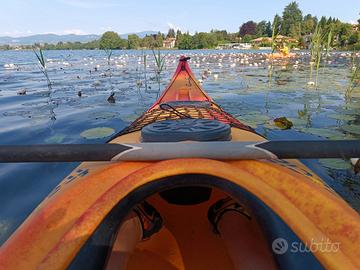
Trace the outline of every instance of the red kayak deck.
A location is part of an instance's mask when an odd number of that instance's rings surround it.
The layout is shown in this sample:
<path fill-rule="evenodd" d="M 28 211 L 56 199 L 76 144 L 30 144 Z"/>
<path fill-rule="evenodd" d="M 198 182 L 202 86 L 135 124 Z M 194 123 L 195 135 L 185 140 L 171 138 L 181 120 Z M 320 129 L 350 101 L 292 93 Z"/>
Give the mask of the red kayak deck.
<path fill-rule="evenodd" d="M 175 72 L 170 82 L 157 101 L 153 104 L 151 108 L 134 121 L 131 125 L 119 134 L 115 135 L 117 136 L 140 130 L 145 126 L 154 122 L 166 120 L 173 120 L 183 118 L 192 118 L 217 120 L 237 128 L 253 132 L 254 134 L 255 132 L 252 128 L 242 123 L 230 114 L 226 112 L 218 105 L 212 99 L 202 88 L 196 79 L 187 61 L 190 58 L 182 56 Z"/>
<path fill-rule="evenodd" d="M 187 61 L 189 58 L 182 56 L 180 59 L 178 66 L 169 84 L 166 88 L 161 96 L 149 110 L 150 111 L 155 109 L 162 103 L 181 101 L 202 101 L 213 102 L 212 98 L 206 94 L 199 84 L 191 70 Z"/>

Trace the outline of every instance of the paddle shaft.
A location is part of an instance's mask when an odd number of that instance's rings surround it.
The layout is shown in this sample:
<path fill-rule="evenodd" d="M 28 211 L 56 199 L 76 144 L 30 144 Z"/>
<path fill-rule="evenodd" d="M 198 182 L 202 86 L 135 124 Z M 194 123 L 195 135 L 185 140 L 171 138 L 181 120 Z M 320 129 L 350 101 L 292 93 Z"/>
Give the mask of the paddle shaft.
<path fill-rule="evenodd" d="M 257 159 L 275 159 L 294 158 L 298 159 L 317 158 L 352 158 L 360 156 L 360 140 L 345 140 L 343 141 L 275 141 L 253 142 L 230 142 L 226 141 L 212 142 L 193 142 L 179 143 L 175 142 L 159 143 L 119 144 L 69 144 L 47 145 L 8 145 L 0 146 L 0 162 L 68 162 L 91 161 L 143 161 L 162 160 L 180 158 L 204 158 L 224 160 Z"/>

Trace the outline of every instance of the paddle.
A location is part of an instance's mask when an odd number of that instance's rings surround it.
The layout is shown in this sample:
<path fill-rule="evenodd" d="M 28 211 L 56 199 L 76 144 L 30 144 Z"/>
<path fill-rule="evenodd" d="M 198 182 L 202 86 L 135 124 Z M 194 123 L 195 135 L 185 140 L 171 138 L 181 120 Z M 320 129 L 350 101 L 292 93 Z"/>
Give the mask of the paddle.
<path fill-rule="evenodd" d="M 319 141 L 274 141 L 252 142 L 231 142 L 227 141 L 207 142 L 194 142 L 180 143 L 176 142 L 160 143 L 116 144 L 69 144 L 47 145 L 7 145 L 0 146 L 0 162 L 67 162 L 90 161 L 142 161 L 161 160 L 179 158 L 206 158 L 224 160 L 255 159 L 298 158 L 296 159 L 317 158 L 352 158 L 360 156 L 360 140 L 326 141 Z"/>

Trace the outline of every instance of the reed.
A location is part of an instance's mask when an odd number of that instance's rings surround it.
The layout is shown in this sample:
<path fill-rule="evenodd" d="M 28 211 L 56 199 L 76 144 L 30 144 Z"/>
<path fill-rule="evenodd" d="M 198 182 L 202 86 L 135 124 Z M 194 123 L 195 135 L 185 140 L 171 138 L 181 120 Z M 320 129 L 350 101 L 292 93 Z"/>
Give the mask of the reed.
<path fill-rule="evenodd" d="M 103 49 L 107 56 L 107 62 L 110 69 L 110 67 L 111 57 L 113 53 L 113 50 L 111 49 Z"/>
<path fill-rule="evenodd" d="M 347 90 L 346 88 L 345 97 L 348 101 L 351 97 L 352 92 L 354 88 L 360 85 L 360 62 L 358 58 L 357 60 L 356 53 L 354 50 L 352 57 L 351 67 L 350 74 L 349 84 Z"/>
<path fill-rule="evenodd" d="M 281 27 L 281 22 L 280 24 L 279 19 L 276 15 L 275 17 L 272 24 L 272 37 L 271 46 L 272 50 L 271 53 L 270 63 L 268 71 L 268 76 L 269 86 L 271 86 L 272 77 L 273 73 L 273 65 L 274 53 L 277 48 L 278 44 L 277 46 L 276 38 L 278 35 L 280 31 Z"/>
<path fill-rule="evenodd" d="M 52 83 L 49 77 L 46 64 L 46 59 L 44 56 L 43 52 L 41 48 L 38 49 L 38 52 L 36 48 L 33 48 L 33 51 L 37 58 L 39 66 L 38 64 L 38 66 L 40 70 L 44 75 L 47 81 L 47 85 L 49 89 L 50 91 L 52 87 Z"/>
<path fill-rule="evenodd" d="M 162 56 L 159 49 L 157 53 L 156 54 L 153 48 L 152 50 L 155 61 L 156 81 L 157 79 L 158 85 L 158 91 L 157 96 L 158 98 L 161 90 L 161 74 L 164 68 L 165 62 L 165 56 Z"/>
<path fill-rule="evenodd" d="M 331 47 L 333 37 L 333 33 L 332 29 L 330 29 L 327 36 L 327 40 L 325 48 L 326 53 L 325 55 L 325 59 L 326 61 L 329 56 L 329 54 Z"/>
<path fill-rule="evenodd" d="M 315 89 L 318 89 L 318 84 L 319 72 L 321 61 L 322 60 L 323 60 L 325 54 L 325 58 L 326 59 L 327 59 L 330 49 L 333 36 L 332 34 L 332 30 L 330 28 L 327 32 L 326 30 L 321 28 L 320 24 L 318 23 L 315 28 L 315 30 L 311 37 L 310 48 L 310 78 L 309 78 L 311 82 L 313 81 L 314 65 L 315 67 L 315 84 L 314 82 Z M 325 53 L 324 55 L 323 52 L 325 49 Z"/>
<path fill-rule="evenodd" d="M 34 48 L 33 47 L 33 51 L 38 61 L 38 66 L 40 70 L 44 75 L 47 81 L 48 90 L 48 98 L 47 102 L 50 107 L 50 115 L 51 123 L 55 123 L 54 122 L 56 119 L 56 114 L 55 114 L 53 105 L 57 106 L 58 105 L 56 102 L 54 103 L 51 96 L 52 88 L 52 83 L 49 77 L 46 64 L 46 59 L 41 48 L 38 49 Z"/>
<path fill-rule="evenodd" d="M 144 73 L 144 80 L 145 92 L 148 92 L 147 77 L 147 54 L 142 51 L 143 65 L 144 69 L 143 67 Z"/>

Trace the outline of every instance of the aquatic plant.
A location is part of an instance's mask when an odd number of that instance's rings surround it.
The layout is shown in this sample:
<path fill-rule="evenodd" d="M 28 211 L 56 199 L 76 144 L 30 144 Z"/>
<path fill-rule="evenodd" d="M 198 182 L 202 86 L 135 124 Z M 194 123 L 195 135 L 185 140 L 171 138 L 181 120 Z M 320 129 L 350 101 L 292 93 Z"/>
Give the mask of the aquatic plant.
<path fill-rule="evenodd" d="M 115 133 L 115 131 L 113 128 L 107 127 L 98 127 L 94 128 L 88 129 L 82 132 L 81 132 L 80 136 L 86 139 L 99 139 L 103 138 L 108 137 Z"/>
<path fill-rule="evenodd" d="M 270 63 L 268 71 L 268 76 L 269 86 L 271 85 L 273 70 L 273 65 L 274 53 L 277 48 L 278 45 L 276 41 L 276 37 L 277 37 L 281 29 L 281 25 L 280 18 L 281 17 L 275 16 L 272 25 L 272 29 L 271 46 L 272 50 L 271 52 Z"/>
<path fill-rule="evenodd" d="M 47 84 L 50 91 L 52 83 L 51 82 L 47 71 L 46 60 L 44 56 L 43 52 L 41 48 L 39 48 L 37 52 L 36 48 L 33 48 L 33 51 L 37 58 L 39 63 L 39 68 L 40 70 L 44 75 L 47 81 Z"/>
<path fill-rule="evenodd" d="M 145 91 L 146 93 L 148 89 L 147 80 L 147 55 L 142 51 L 144 71 L 144 81 L 145 87 Z"/>
<path fill-rule="evenodd" d="M 330 29 L 327 36 L 327 42 L 325 48 L 326 53 L 325 54 L 325 60 L 327 60 L 327 58 L 328 58 L 330 54 L 329 54 L 331 47 L 331 45 L 333 37 L 333 32 L 331 27 Z"/>
<path fill-rule="evenodd" d="M 310 44 L 310 80 L 307 85 L 314 85 L 316 90 L 318 87 L 318 81 L 320 65 L 321 61 L 324 57 L 323 56 L 325 55 L 325 59 L 327 59 L 331 45 L 332 39 L 333 37 L 331 28 L 327 30 L 323 29 L 319 22 L 315 28 L 314 32 L 311 37 Z M 313 80 L 314 64 L 315 66 L 315 83 Z M 323 50 L 325 50 L 325 54 L 323 54 Z"/>
<path fill-rule="evenodd" d="M 158 83 L 158 91 L 157 96 L 158 98 L 161 90 L 161 74 L 164 68 L 165 62 L 165 56 L 161 56 L 160 50 L 158 50 L 157 55 L 154 50 L 153 48 L 152 50 L 155 61 L 156 75 L 156 79 Z"/>
<path fill-rule="evenodd" d="M 39 63 L 39 65 L 38 66 L 40 70 L 44 75 L 47 81 L 48 91 L 49 89 L 48 96 L 48 100 L 47 102 L 50 107 L 50 119 L 53 121 L 57 120 L 56 119 L 56 114 L 55 114 L 53 105 L 57 106 L 57 104 L 56 102 L 54 103 L 51 96 L 52 88 L 52 83 L 49 77 L 46 64 L 46 59 L 41 48 L 39 48 L 37 52 L 36 48 L 33 48 L 33 51 L 36 56 Z"/>
<path fill-rule="evenodd" d="M 111 57 L 113 53 L 113 50 L 109 48 L 105 48 L 103 49 L 107 56 L 107 62 L 110 69 L 110 63 Z"/>
<path fill-rule="evenodd" d="M 360 63 L 359 59 L 356 58 L 356 52 L 354 51 L 352 56 L 352 60 L 351 67 L 349 84 L 347 90 L 346 88 L 345 97 L 348 101 L 351 97 L 351 95 L 353 90 L 356 86 L 360 85 Z"/>

